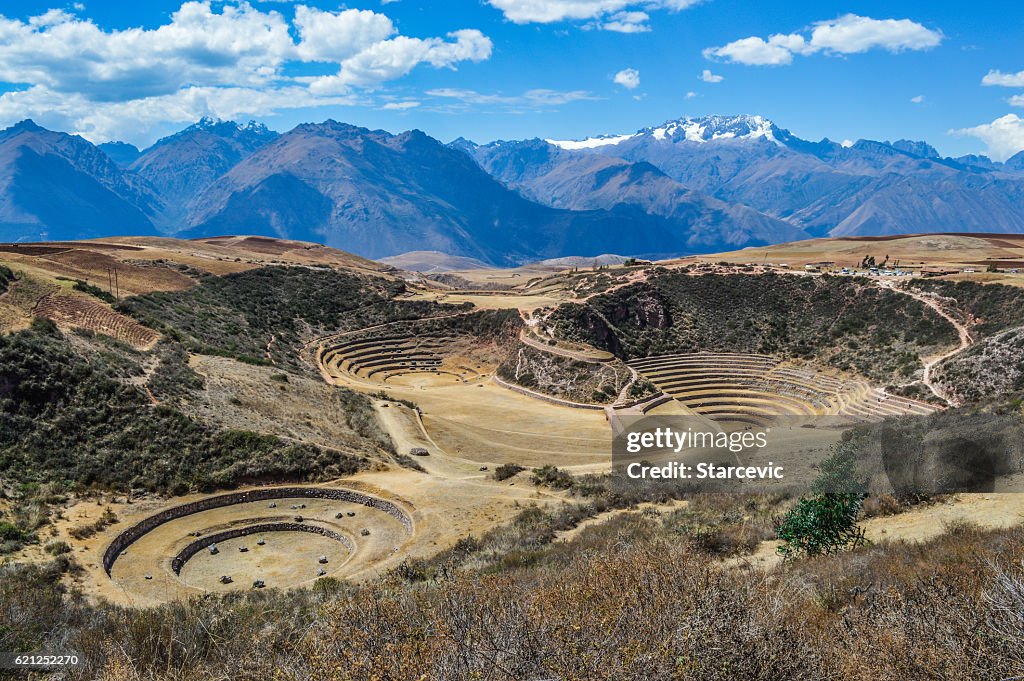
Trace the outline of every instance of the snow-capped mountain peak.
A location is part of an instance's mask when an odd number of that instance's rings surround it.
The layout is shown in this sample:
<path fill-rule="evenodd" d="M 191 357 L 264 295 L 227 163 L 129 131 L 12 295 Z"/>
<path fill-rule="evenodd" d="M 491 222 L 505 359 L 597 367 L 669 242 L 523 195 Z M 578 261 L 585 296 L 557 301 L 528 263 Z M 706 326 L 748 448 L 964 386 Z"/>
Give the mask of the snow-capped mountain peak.
<path fill-rule="evenodd" d="M 624 135 L 605 135 L 587 138 L 582 140 L 563 140 L 545 139 L 548 143 L 566 150 L 580 150 L 589 149 L 618 144 L 636 136 L 636 134 L 626 134 Z"/>
<path fill-rule="evenodd" d="M 686 117 L 668 121 L 659 126 L 644 128 L 632 134 L 612 135 L 604 135 L 578 140 L 560 140 L 548 139 L 544 141 L 567 150 L 584 150 L 620 144 L 628 140 L 641 137 L 648 137 L 658 141 L 703 143 L 727 140 L 755 140 L 762 139 L 779 145 L 783 144 L 779 132 L 783 138 L 788 135 L 767 118 L 757 115 L 739 115 L 733 116 L 712 115 L 693 118 Z"/>
<path fill-rule="evenodd" d="M 763 139 L 777 144 L 781 144 L 775 133 L 779 130 L 770 120 L 758 115 L 749 115 L 727 116 L 714 115 L 695 118 L 686 117 L 669 121 L 657 127 L 647 128 L 640 131 L 638 135 L 648 135 L 656 140 L 684 141 L 700 143 L 722 140 L 748 140 Z"/>

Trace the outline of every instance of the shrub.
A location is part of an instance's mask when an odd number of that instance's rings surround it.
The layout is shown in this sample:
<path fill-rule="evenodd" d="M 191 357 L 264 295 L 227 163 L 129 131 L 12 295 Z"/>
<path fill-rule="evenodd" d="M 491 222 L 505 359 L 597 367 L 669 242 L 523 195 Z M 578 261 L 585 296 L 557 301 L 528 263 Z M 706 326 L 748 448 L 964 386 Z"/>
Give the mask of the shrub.
<path fill-rule="evenodd" d="M 785 543 L 777 549 L 779 554 L 787 558 L 828 554 L 845 549 L 860 546 L 865 542 L 863 529 L 856 525 L 863 501 L 863 496 L 859 494 L 833 494 L 829 493 L 801 499 L 795 508 L 785 514 L 776 526 L 776 536 Z"/>
<path fill-rule="evenodd" d="M 57 540 L 49 542 L 45 547 L 45 550 L 51 555 L 56 556 L 71 552 L 71 547 L 64 540 Z"/>
<path fill-rule="evenodd" d="M 542 467 L 533 469 L 533 478 L 534 484 L 541 486 L 546 486 L 558 489 L 571 489 L 574 485 L 574 479 L 572 475 L 552 465 L 545 465 Z"/>
<path fill-rule="evenodd" d="M 493 474 L 494 479 L 498 481 L 503 481 L 516 475 L 526 469 L 525 468 L 514 463 L 507 463 L 497 467 Z"/>

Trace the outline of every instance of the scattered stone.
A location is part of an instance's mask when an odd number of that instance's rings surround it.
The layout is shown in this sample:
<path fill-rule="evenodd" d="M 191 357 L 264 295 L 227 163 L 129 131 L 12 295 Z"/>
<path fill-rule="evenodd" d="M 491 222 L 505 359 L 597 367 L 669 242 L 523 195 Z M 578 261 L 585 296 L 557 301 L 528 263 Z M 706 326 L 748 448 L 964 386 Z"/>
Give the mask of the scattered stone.
<path fill-rule="evenodd" d="M 340 519 L 344 517 L 344 515 L 342 512 L 338 512 L 334 515 L 336 519 Z"/>
<path fill-rule="evenodd" d="M 252 588 L 257 589 L 264 588 L 266 583 L 262 580 L 258 579 L 253 582 Z"/>
<path fill-rule="evenodd" d="M 239 552 L 244 553 L 249 551 L 248 547 L 243 545 L 238 547 Z"/>
<path fill-rule="evenodd" d="M 299 506 L 294 504 L 290 506 L 290 509 L 295 510 L 298 508 L 298 507 Z"/>
<path fill-rule="evenodd" d="M 152 580 L 153 578 L 153 576 L 151 574 L 147 574 L 143 577 L 147 580 Z"/>
<path fill-rule="evenodd" d="M 294 521 L 298 523 L 299 523 L 303 522 L 304 518 L 302 517 L 304 516 L 298 515 L 294 517 Z"/>
<path fill-rule="evenodd" d="M 429 456 L 429 452 L 426 448 L 418 447 L 414 447 L 410 449 L 410 455 L 424 457 Z"/>
<path fill-rule="evenodd" d="M 257 541 L 257 545 L 262 546 L 266 544 L 265 540 L 261 538 Z"/>
<path fill-rule="evenodd" d="M 277 507 L 277 504 L 272 502 L 268 506 L 268 508 L 272 508 L 272 509 Z"/>
<path fill-rule="evenodd" d="M 226 575 L 222 575 L 219 579 L 220 584 L 229 584 L 233 582 L 232 578 L 230 576 Z"/>
<path fill-rule="evenodd" d="M 324 568 L 320 568 L 317 572 L 317 575 L 318 577 L 326 575 L 326 571 Z"/>
<path fill-rule="evenodd" d="M 481 471 L 486 471 L 488 470 L 488 466 L 482 466 L 478 469 Z"/>
<path fill-rule="evenodd" d="M 326 564 L 329 562 L 327 557 L 325 555 L 321 555 L 317 561 L 321 564 Z"/>
<path fill-rule="evenodd" d="M 299 507 L 300 509 L 304 509 L 306 508 L 306 504 L 302 503 L 304 504 L 300 504 Z"/>
<path fill-rule="evenodd" d="M 211 544 L 208 548 L 210 555 L 216 555 L 220 552 L 216 544 Z"/>
<path fill-rule="evenodd" d="M 362 528 L 360 532 L 361 536 L 369 536 L 370 534 L 370 530 L 366 528 Z"/>
<path fill-rule="evenodd" d="M 357 514 L 353 511 L 349 511 L 346 515 L 349 517 L 353 517 Z"/>

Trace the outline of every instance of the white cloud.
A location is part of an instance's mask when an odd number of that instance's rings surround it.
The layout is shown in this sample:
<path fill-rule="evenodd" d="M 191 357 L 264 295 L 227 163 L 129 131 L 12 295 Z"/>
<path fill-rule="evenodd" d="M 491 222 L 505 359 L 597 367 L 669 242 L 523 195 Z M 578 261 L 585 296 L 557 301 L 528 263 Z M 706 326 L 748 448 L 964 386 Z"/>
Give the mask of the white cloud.
<path fill-rule="evenodd" d="M 225 2 L 185 1 L 164 24 L 151 28 L 104 29 L 91 20 L 56 9 L 25 20 L 0 16 L 0 83 L 16 84 L 17 90 L 0 95 L 0 126 L 31 115 L 44 124 L 56 125 L 55 121 L 92 139 L 134 135 L 135 141 L 150 142 L 143 126 L 192 120 L 202 116 L 268 115 L 282 109 L 335 105 L 359 100 L 359 90 L 371 89 L 407 74 L 419 65 L 451 69 L 461 62 L 489 59 L 493 43 L 479 31 L 466 28 L 443 37 L 413 37 L 400 35 L 389 16 L 368 10 L 326 11 L 298 4 L 291 22 L 279 11 L 258 9 L 243 0 Z M 336 75 L 316 77 L 289 76 L 291 64 L 314 63 L 337 65 Z M 138 115 L 137 119 L 125 122 L 124 134 L 113 125 L 114 115 Z"/>
<path fill-rule="evenodd" d="M 487 0 L 488 4 L 500 10 L 506 19 L 516 24 L 595 20 L 597 27 L 607 30 L 632 33 L 650 30 L 646 22 L 649 18 L 646 12 L 659 10 L 680 11 L 696 4 L 701 0 Z"/>
<path fill-rule="evenodd" d="M 790 64 L 794 53 L 807 51 L 807 44 L 802 36 L 794 34 L 785 35 L 778 34 L 771 36 L 766 40 L 758 37 L 750 37 L 734 41 L 724 46 L 704 50 L 704 57 L 709 58 L 717 58 L 727 61 L 749 65 L 783 65 Z"/>
<path fill-rule="evenodd" d="M 632 33 L 649 32 L 651 29 L 648 23 L 650 17 L 647 13 L 639 11 L 631 11 L 629 12 L 618 12 L 610 16 L 610 18 L 599 26 L 605 30 L 623 33 Z"/>
<path fill-rule="evenodd" d="M 613 81 L 617 84 L 631 90 L 640 86 L 640 72 L 633 68 L 626 68 L 616 73 L 613 78 Z"/>
<path fill-rule="evenodd" d="M 699 79 L 707 83 L 719 83 L 724 80 L 724 76 L 719 75 L 714 73 L 708 69 L 704 69 L 700 75 Z"/>
<path fill-rule="evenodd" d="M 818 22 L 814 26 L 810 42 L 813 47 L 842 54 L 861 53 L 874 49 L 882 49 L 892 52 L 899 52 L 907 50 L 922 50 L 937 47 L 944 37 L 941 32 L 929 29 L 920 24 L 908 19 L 888 19 L 880 20 L 851 14 L 847 14 L 833 21 Z"/>
<path fill-rule="evenodd" d="M 1024 87 L 1024 71 L 1013 73 L 1004 73 L 998 70 L 991 70 L 982 78 L 982 84 L 988 86 L 1020 87 Z"/>
<path fill-rule="evenodd" d="M 383 105 L 383 110 L 397 110 L 399 111 L 412 109 L 421 106 L 421 102 L 412 100 L 405 100 L 407 101 L 395 102 L 389 102 Z"/>
<path fill-rule="evenodd" d="M 1024 119 L 1014 114 L 1008 114 L 989 123 L 951 131 L 954 134 L 972 136 L 982 140 L 987 146 L 989 156 L 996 160 L 1004 160 L 1023 150 L 1024 150 Z"/>
<path fill-rule="evenodd" d="M 692 99 L 697 97 L 698 95 L 699 94 L 693 91 L 690 91 L 686 93 L 685 98 L 688 99 Z"/>
<path fill-rule="evenodd" d="M 468 89 L 450 88 L 439 88 L 426 91 L 429 96 L 445 99 L 453 99 L 465 104 L 486 105 L 506 105 L 513 107 L 547 108 L 577 101 L 592 100 L 599 99 L 588 92 L 580 90 L 570 91 L 559 91 L 548 89 L 533 89 L 517 95 L 487 94 Z"/>
<path fill-rule="evenodd" d="M 925 96 L 923 95 L 918 95 L 916 96 L 915 96 L 910 99 L 911 103 L 917 104 L 921 104 L 925 102 Z"/>
<path fill-rule="evenodd" d="M 1020 107 L 1024 107 L 1024 95 L 1016 95 L 1011 97 L 1007 102 L 1012 106 Z"/>
<path fill-rule="evenodd" d="M 910 50 L 929 49 L 941 44 L 943 34 L 908 19 L 888 19 L 880 20 L 848 13 L 834 20 L 818 22 L 809 27 L 809 35 L 798 33 L 770 35 L 767 39 L 754 36 L 733 41 L 723 46 L 707 48 L 703 51 L 704 57 L 749 65 L 789 65 L 795 55 L 808 55 L 820 52 L 828 54 L 856 54 L 879 48 L 894 53 Z"/>
<path fill-rule="evenodd" d="M 369 87 L 404 76 L 421 63 L 428 63 L 436 68 L 453 67 L 459 61 L 483 61 L 490 57 L 493 46 L 492 41 L 477 30 L 469 29 L 449 33 L 450 42 L 439 38 L 422 39 L 400 36 L 376 43 L 343 61 L 337 75 L 317 77 L 309 80 L 310 90 L 318 94 L 330 95 L 348 92 L 352 86 Z"/>
<path fill-rule="evenodd" d="M 349 10 L 333 13 L 305 6 L 297 6 L 295 13 L 294 24 L 300 38 L 297 48 L 298 56 L 305 61 L 330 62 L 338 63 L 394 35 L 396 30 L 389 17 L 367 10 Z"/>

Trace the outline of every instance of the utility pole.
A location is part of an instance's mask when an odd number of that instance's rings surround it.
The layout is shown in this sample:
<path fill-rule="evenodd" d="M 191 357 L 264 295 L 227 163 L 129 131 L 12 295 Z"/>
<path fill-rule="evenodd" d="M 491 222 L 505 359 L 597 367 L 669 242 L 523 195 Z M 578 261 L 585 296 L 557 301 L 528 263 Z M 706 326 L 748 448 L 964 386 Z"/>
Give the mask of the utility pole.
<path fill-rule="evenodd" d="M 115 299 L 118 300 L 120 296 L 119 293 L 118 272 L 115 266 L 114 270 L 114 274 L 115 288 L 116 292 Z"/>

